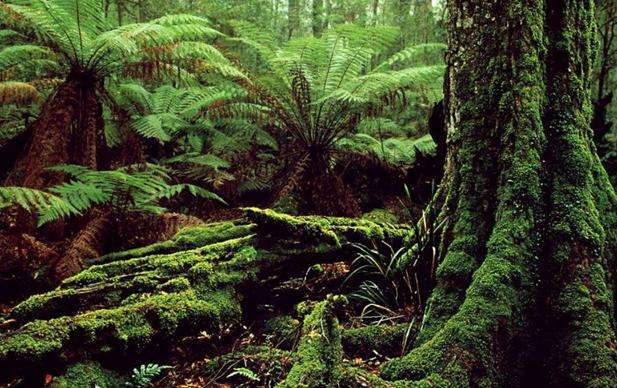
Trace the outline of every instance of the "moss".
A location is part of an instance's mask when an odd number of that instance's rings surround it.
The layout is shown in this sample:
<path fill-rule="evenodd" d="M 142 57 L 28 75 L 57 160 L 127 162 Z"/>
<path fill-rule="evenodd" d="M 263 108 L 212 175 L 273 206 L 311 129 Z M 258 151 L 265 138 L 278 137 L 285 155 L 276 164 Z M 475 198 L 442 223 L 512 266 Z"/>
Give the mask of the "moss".
<path fill-rule="evenodd" d="M 386 325 L 373 325 L 344 330 L 342 333 L 342 343 L 346 354 L 351 357 L 363 356 L 370 357 L 374 355 L 373 351 L 386 356 L 400 356 L 404 347 L 408 347 L 411 343 L 417 331 L 417 327 L 410 328 L 409 324 Z M 406 336 L 409 330 L 408 338 L 406 343 Z"/>
<path fill-rule="evenodd" d="M 292 357 L 290 352 L 271 347 L 259 346 L 248 346 L 239 350 L 216 357 L 204 364 L 202 368 L 202 374 L 208 377 L 218 376 L 222 369 L 234 365 L 242 365 L 254 371 L 260 371 L 259 376 L 267 379 L 271 382 L 281 380 L 290 369 Z M 267 386 L 267 384 L 262 385 Z"/>
<path fill-rule="evenodd" d="M 542 186 L 542 154 L 546 141 L 543 130 L 544 84 L 544 6 L 543 2 L 525 3 L 520 1 L 498 2 L 473 1 L 466 7 L 454 1 L 448 5 L 452 27 L 449 36 L 453 49 L 449 58 L 449 96 L 448 129 L 451 152 L 446 180 L 447 200 L 440 218 L 448 221 L 444 234 L 443 259 L 437 269 L 437 284 L 427 309 L 418 347 L 405 356 L 382 365 L 382 376 L 388 380 L 408 379 L 448 386 L 516 386 L 532 352 L 533 341 L 527 341 L 530 323 L 527 318 L 536 308 L 539 256 L 542 250 L 539 236 L 540 216 L 545 210 Z M 503 36 L 511 37 L 508 45 L 503 45 Z M 515 344 L 525 344 L 514 351 L 510 348 Z M 507 365 L 500 364 L 507 357 Z"/>
<path fill-rule="evenodd" d="M 369 244 L 381 240 L 387 240 L 399 246 L 410 232 L 410 228 L 400 225 L 392 225 L 376 223 L 368 220 L 337 217 L 310 216 L 294 217 L 273 211 L 253 208 L 245 208 L 245 213 L 248 219 L 257 225 L 256 229 L 260 235 L 267 236 L 275 229 L 279 235 L 292 237 L 297 241 L 302 241 L 303 245 L 310 245 L 323 244 L 338 247 L 347 242 L 353 241 L 357 243 Z"/>
<path fill-rule="evenodd" d="M 54 388 L 88 388 L 92 387 L 109 388 L 114 388 L 124 386 L 126 381 L 116 372 L 105 369 L 99 364 L 95 362 L 84 362 L 75 364 L 69 367 L 64 375 L 54 379 L 49 387 Z"/>
<path fill-rule="evenodd" d="M 370 221 L 385 224 L 394 224 L 398 223 L 398 217 L 391 212 L 385 209 L 375 209 L 371 211 L 362 215 L 362 218 Z"/>
<path fill-rule="evenodd" d="M 78 295 L 74 289 L 67 289 L 38 295 L 34 295 L 18 305 L 11 311 L 11 317 L 18 319 L 25 319 L 30 320 L 35 319 L 39 319 L 47 317 L 53 312 L 58 310 L 62 311 L 66 310 L 66 305 L 78 302 Z"/>
<path fill-rule="evenodd" d="M 289 349 L 295 344 L 301 325 L 300 321 L 288 315 L 273 317 L 267 321 L 264 328 L 264 334 L 269 337 L 269 342 L 278 348 Z"/>
<path fill-rule="evenodd" d="M 345 387 L 360 387 L 383 388 L 401 388 L 424 387 L 428 388 L 438 386 L 427 382 L 414 382 L 406 380 L 401 380 L 393 382 L 387 381 L 382 379 L 378 376 L 359 368 L 348 366 L 341 368 L 341 382 L 340 386 Z"/>
<path fill-rule="evenodd" d="M 551 146 L 547 153 L 550 184 L 550 213 L 548 217 L 547 271 L 555 274 L 548 283 L 549 313 L 552 330 L 549 343 L 556 349 L 549 354 L 551 364 L 555 366 L 551 381 L 554 385 L 571 386 L 608 386 L 608 381 L 617 381 L 617 349 L 609 345 L 617 342 L 614 323 L 615 314 L 608 276 L 615 258 L 616 236 L 617 198 L 600 163 L 592 141 L 593 135 L 589 124 L 591 117 L 591 101 L 589 84 L 592 78 L 596 47 L 594 12 L 591 2 L 574 1 L 552 12 L 552 43 L 550 47 L 548 87 L 549 93 L 547 129 Z"/>
<path fill-rule="evenodd" d="M 251 208 L 244 209 L 246 215 L 249 219 L 257 224 L 262 233 L 266 233 L 274 231 L 282 231 L 284 235 L 296 236 L 301 239 L 305 243 L 317 241 L 325 242 L 336 246 L 340 246 L 339 238 L 333 231 L 328 228 L 329 224 L 328 219 L 324 217 L 319 217 L 313 220 L 306 218 L 299 218 L 283 214 L 270 210 Z"/>
<path fill-rule="evenodd" d="M 157 287 L 158 290 L 170 293 L 176 293 L 185 291 L 190 289 L 191 287 L 189 280 L 184 277 L 180 277 L 169 280 L 165 283 L 158 286 Z"/>
<path fill-rule="evenodd" d="M 143 247 L 107 255 L 93 262 L 99 264 L 116 261 L 155 255 L 189 250 L 213 244 L 247 236 L 252 233 L 253 225 L 245 224 L 240 220 L 236 221 L 229 221 L 210 224 L 203 226 L 191 227 L 180 230 L 172 239 L 162 242 Z"/>
<path fill-rule="evenodd" d="M 57 318 L 46 321 L 35 321 L 26 325 L 16 332 L 0 336 L 0 359 L 8 365 L 28 364 L 35 365 L 45 359 L 65 359 L 74 356 L 75 344 L 82 351 L 97 353 L 104 347 L 110 350 L 136 352 L 141 350 L 155 339 L 164 340 L 178 335 L 183 332 L 189 332 L 204 328 L 213 332 L 219 329 L 221 322 L 231 323 L 239 320 L 241 314 L 238 302 L 229 293 L 221 292 L 200 296 L 191 290 L 179 293 L 154 295 L 135 302 L 112 309 L 101 309 L 70 317 Z"/>
<path fill-rule="evenodd" d="M 295 362 L 284 382 L 278 386 L 283 387 L 327 387 L 336 386 L 341 378 L 340 368 L 343 360 L 343 351 L 341 343 L 341 329 L 335 316 L 340 308 L 347 303 L 345 297 L 335 296 L 329 296 L 327 300 L 316 304 L 309 315 L 303 320 L 302 335 L 295 357 Z"/>
<path fill-rule="evenodd" d="M 13 312 L 18 329 L 0 335 L 0 363 L 7 366 L 3 374 L 17 373 L 49 363 L 60 365 L 103 355 L 128 357 L 158 346 L 164 346 L 181 336 L 204 330 L 216 335 L 226 325 L 241 321 L 242 313 L 240 303 L 249 284 L 259 280 L 257 275 L 266 273 L 274 278 L 286 274 L 289 267 L 304 271 L 316 263 L 343 257 L 347 254 L 341 243 L 354 242 L 353 238 L 365 239 L 381 236 L 400 240 L 405 233 L 394 226 L 377 226 L 373 222 L 319 217 L 291 217 L 253 209 L 255 225 L 246 222 L 222 223 L 184 230 L 172 239 L 176 250 L 165 252 L 173 244 L 163 243 L 119 255 L 90 267 L 64 282 L 56 289 L 45 294 L 34 296 L 16 307 Z M 311 345 L 326 345 L 323 338 L 314 342 L 312 335 L 306 338 L 301 364 L 320 357 L 333 362 L 340 358 L 340 331 L 332 315 L 336 301 L 332 300 L 316 314 L 332 322 L 331 329 L 323 335 L 335 335 L 337 346 L 311 351 Z M 321 333 L 312 320 L 305 325 L 313 325 L 312 333 Z M 311 241 L 302 242 L 302 236 L 310 236 Z M 375 225 L 377 232 L 369 230 Z"/>
<path fill-rule="evenodd" d="M 0 336 L 0 358 L 5 365 L 11 365 L 11 363 L 20 364 L 40 363 L 47 359 L 48 362 L 63 358 L 57 353 L 70 336 L 69 317 L 63 317 L 50 322 L 46 321 L 35 321 L 31 322 L 16 332 L 9 335 Z"/>
<path fill-rule="evenodd" d="M 447 287 L 451 287 L 454 286 L 458 288 L 467 284 L 471 281 L 471 276 L 477 268 L 477 262 L 475 258 L 461 251 L 454 251 L 447 256 L 437 270 L 437 276 L 445 283 L 447 283 Z"/>

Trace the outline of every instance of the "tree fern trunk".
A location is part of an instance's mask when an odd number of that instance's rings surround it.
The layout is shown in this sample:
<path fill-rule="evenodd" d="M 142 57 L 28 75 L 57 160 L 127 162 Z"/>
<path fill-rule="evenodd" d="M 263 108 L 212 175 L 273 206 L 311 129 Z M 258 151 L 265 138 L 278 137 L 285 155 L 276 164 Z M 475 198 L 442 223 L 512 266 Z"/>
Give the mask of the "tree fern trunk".
<path fill-rule="evenodd" d="M 497 2 L 455 0 L 448 3 L 450 49 L 447 56 L 446 117 L 450 150 L 446 169 L 441 217 L 448 223 L 443 236 L 443 259 L 437 270 L 437 285 L 432 294 L 416 349 L 404 357 L 385 364 L 382 374 L 389 379 L 424 379 L 428 382 L 464 386 L 516 386 L 533 381 L 555 386 L 608 386 L 617 379 L 614 312 L 611 280 L 617 246 L 617 197 L 597 157 L 590 129 L 590 84 L 595 46 L 592 1 L 528 0 Z M 540 361 L 542 368 L 531 368 Z"/>
<path fill-rule="evenodd" d="M 5 181 L 5 185 L 24 186 L 34 188 L 44 188 L 59 183 L 61 178 L 58 174 L 51 173 L 44 170 L 54 165 L 70 162 L 70 152 L 71 126 L 79 104 L 79 91 L 75 84 L 68 81 L 61 85 L 58 89 L 43 106 L 40 115 L 33 124 L 32 138 L 25 154 L 17 162 L 14 168 Z"/>
<path fill-rule="evenodd" d="M 98 168 L 97 153 L 102 143 L 102 133 L 103 127 L 102 108 L 95 91 L 95 81 L 77 72 L 73 72 L 43 106 L 40 115 L 33 124 L 31 141 L 25 153 L 17 162 L 13 170 L 6 178 L 5 185 L 23 186 L 33 188 L 46 188 L 61 182 L 62 178 L 59 174 L 47 171 L 47 168 L 60 164 L 74 163 L 83 165 L 93 169 Z"/>
<path fill-rule="evenodd" d="M 77 111 L 78 115 L 74 123 L 75 130 L 73 134 L 73 148 L 71 154 L 72 163 L 80 164 L 94 170 L 99 167 L 97 152 L 103 142 L 102 135 L 104 125 L 102 113 L 102 107 L 93 88 L 80 88 L 80 103 Z"/>

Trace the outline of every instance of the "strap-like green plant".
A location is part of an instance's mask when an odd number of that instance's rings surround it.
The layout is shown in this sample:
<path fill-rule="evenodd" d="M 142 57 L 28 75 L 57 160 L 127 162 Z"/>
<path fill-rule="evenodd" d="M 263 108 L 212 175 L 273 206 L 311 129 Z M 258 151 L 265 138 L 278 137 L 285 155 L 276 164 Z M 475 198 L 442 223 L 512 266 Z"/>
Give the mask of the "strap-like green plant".
<path fill-rule="evenodd" d="M 217 195 L 200 187 L 189 184 L 172 184 L 168 183 L 171 179 L 167 173 L 166 169 L 154 165 L 126 167 L 118 170 L 102 171 L 93 171 L 81 166 L 73 165 L 65 165 L 52 167 L 52 170 L 66 174 L 71 177 L 70 181 L 53 187 L 46 191 L 32 189 L 20 187 L 0 187 L 0 208 L 16 203 L 28 211 L 37 211 L 39 218 L 39 226 L 59 219 L 82 214 L 95 206 L 100 206 L 119 211 L 131 211 L 160 213 L 166 210 L 158 204 L 161 200 L 168 199 L 185 192 L 195 196 L 224 203 L 223 199 Z"/>

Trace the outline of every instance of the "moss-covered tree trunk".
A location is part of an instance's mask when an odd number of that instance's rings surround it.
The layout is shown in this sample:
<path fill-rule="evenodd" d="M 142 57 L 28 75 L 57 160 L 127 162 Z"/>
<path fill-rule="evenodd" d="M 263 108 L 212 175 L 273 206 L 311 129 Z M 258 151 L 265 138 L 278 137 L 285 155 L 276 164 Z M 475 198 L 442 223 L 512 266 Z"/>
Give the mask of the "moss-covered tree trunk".
<path fill-rule="evenodd" d="M 617 381 L 617 360 L 613 295 L 617 224 L 617 198 L 597 157 L 590 127 L 590 84 L 596 46 L 593 0 L 555 0 L 471 1 L 453 0 L 448 3 L 450 48 L 447 56 L 446 109 L 449 149 L 446 173 L 438 200 L 442 206 L 441 217 L 447 221 L 442 243 L 443 258 L 437 270 L 437 283 L 429 302 L 416 348 L 404 357 L 387 363 L 381 371 L 388 380 L 410 379 L 456 386 L 517 386 L 542 383 L 551 386 L 609 386 Z"/>
<path fill-rule="evenodd" d="M 257 304 L 273 304 L 277 301 L 296 298 L 287 291 L 275 291 L 276 287 L 291 279 L 305 277 L 309 268 L 316 264 L 353 260 L 356 254 L 353 244 L 374 244 L 377 240 L 400 246 L 410 230 L 404 227 L 374 223 L 370 221 L 309 216 L 296 218 L 267 210 L 245 209 L 246 217 L 236 221 L 223 222 L 185 229 L 168 241 L 87 261 L 89 267 L 48 293 L 33 296 L 18 305 L 5 317 L 0 318 L 0 386 L 15 377 L 31 378 L 31 386 L 38 386 L 45 371 L 59 371 L 65 365 L 89 359 L 110 361 L 117 366 L 142 355 L 150 357 L 187 335 L 203 332 L 211 333 L 213 342 L 230 326 L 238 324 L 254 315 Z M 333 315 L 344 302 L 344 298 L 332 297 L 325 303 L 318 304 L 315 312 L 305 322 L 305 334 L 324 334 L 324 340 L 305 339 L 303 346 L 309 353 L 298 357 L 298 365 L 289 379 L 289 386 L 297 386 L 294 382 L 323 380 L 325 384 L 341 375 L 335 368 L 342 359 L 340 329 Z M 314 371 L 308 376 L 303 376 L 304 364 L 310 369 L 319 359 L 328 362 L 327 366 Z M 359 351 L 364 350 L 362 335 L 344 341 Z M 322 345 L 334 335 L 337 341 L 322 354 Z M 315 327 L 323 318 L 329 322 L 327 328 Z"/>

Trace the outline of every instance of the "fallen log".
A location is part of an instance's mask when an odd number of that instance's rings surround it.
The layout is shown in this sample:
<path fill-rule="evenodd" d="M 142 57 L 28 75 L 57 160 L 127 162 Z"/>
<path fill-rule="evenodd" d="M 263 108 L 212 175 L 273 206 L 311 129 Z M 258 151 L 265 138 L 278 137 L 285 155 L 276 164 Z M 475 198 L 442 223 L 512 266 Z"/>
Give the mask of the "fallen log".
<path fill-rule="evenodd" d="M 68 365 L 91 359 L 122 359 L 156 349 L 163 349 L 181 337 L 205 331 L 216 336 L 225 327 L 243 321 L 243 305 L 256 288 L 266 290 L 295 274 L 303 273 L 314 264 L 350 260 L 356 255 L 351 243 L 371 244 L 381 240 L 399 246 L 411 231 L 404 227 L 378 224 L 370 221 L 310 216 L 292 217 L 266 210 L 245 209 L 245 219 L 194 227 L 181 231 L 169 241 L 106 256 L 97 260 L 82 272 L 66 280 L 55 290 L 31 297 L 15 307 L 6 318 L 0 337 L 0 362 L 3 366 L 0 381 L 34 370 L 59 370 Z M 267 300 L 267 291 L 261 296 Z"/>

